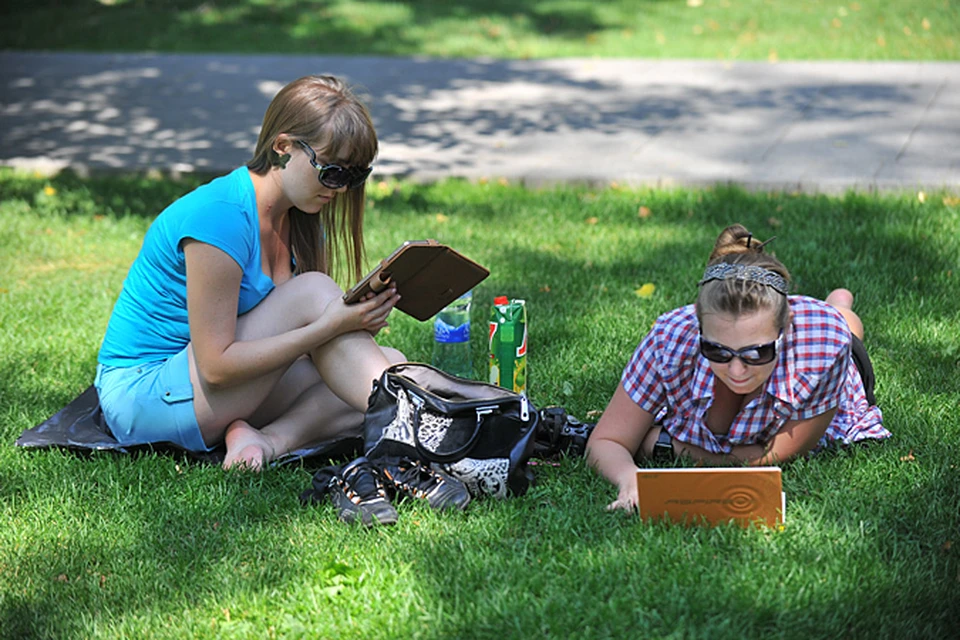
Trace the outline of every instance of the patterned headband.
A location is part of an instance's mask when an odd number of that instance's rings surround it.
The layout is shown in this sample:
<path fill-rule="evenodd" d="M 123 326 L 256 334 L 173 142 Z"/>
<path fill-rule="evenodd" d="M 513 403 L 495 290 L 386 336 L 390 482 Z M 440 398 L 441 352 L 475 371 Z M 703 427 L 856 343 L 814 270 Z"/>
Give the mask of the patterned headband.
<path fill-rule="evenodd" d="M 788 295 L 788 285 L 785 279 L 777 273 L 759 266 L 724 263 L 718 263 L 708 267 L 697 286 L 701 286 L 709 281 L 733 279 L 743 281 L 750 281 L 769 286 L 784 295 Z"/>

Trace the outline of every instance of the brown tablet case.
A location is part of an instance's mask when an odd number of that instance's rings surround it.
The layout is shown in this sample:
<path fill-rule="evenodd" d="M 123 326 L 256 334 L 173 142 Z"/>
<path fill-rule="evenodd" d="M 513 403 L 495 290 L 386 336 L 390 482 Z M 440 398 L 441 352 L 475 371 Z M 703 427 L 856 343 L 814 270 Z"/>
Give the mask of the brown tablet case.
<path fill-rule="evenodd" d="M 705 522 L 709 524 L 732 521 L 742 525 L 759 524 L 775 527 L 784 522 L 785 496 L 782 490 L 781 468 L 772 466 L 762 467 L 642 469 L 637 472 L 640 516 L 644 519 L 665 518 L 677 523 L 694 524 Z"/>
<path fill-rule="evenodd" d="M 475 286 L 489 275 L 489 271 L 451 248 L 434 240 L 407 241 L 385 259 L 343 297 L 347 303 L 357 302 L 368 292 L 382 290 L 388 281 L 395 283 L 401 298 L 396 308 L 421 321 L 433 316 L 451 302 Z"/>

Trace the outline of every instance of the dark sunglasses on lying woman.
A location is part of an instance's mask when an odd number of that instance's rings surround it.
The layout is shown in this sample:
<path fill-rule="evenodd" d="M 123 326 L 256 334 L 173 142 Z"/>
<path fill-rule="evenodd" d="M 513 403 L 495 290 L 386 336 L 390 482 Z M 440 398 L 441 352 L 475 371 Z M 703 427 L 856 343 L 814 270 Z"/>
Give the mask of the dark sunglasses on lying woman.
<path fill-rule="evenodd" d="M 776 340 L 765 344 L 749 346 L 739 349 L 733 349 L 705 339 L 701 333 L 700 340 L 700 352 L 703 357 L 712 362 L 719 363 L 728 363 L 735 357 L 739 358 L 745 365 L 756 366 L 767 364 L 773 361 L 777 356 L 778 345 L 781 341 L 782 335 L 782 330 Z"/>

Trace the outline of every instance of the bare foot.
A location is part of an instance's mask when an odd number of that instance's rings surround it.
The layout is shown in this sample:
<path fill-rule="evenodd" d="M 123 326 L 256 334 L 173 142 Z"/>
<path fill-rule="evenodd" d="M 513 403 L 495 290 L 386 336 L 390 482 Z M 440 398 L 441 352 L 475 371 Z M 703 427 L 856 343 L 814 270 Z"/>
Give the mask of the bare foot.
<path fill-rule="evenodd" d="M 832 291 L 826 298 L 826 302 L 839 309 L 852 309 L 854 300 L 853 293 L 844 288 L 839 288 Z"/>
<path fill-rule="evenodd" d="M 854 298 L 853 294 L 848 290 L 841 287 L 830 292 L 824 301 L 837 309 L 845 319 L 852 333 L 862 340 L 864 333 L 863 323 L 859 317 L 852 309 Z"/>
<path fill-rule="evenodd" d="M 273 458 L 273 447 L 266 436 L 243 420 L 236 420 L 228 426 L 225 436 L 225 440 L 227 451 L 222 465 L 225 470 L 235 467 L 246 470 L 255 471 L 261 470 L 264 464 Z"/>

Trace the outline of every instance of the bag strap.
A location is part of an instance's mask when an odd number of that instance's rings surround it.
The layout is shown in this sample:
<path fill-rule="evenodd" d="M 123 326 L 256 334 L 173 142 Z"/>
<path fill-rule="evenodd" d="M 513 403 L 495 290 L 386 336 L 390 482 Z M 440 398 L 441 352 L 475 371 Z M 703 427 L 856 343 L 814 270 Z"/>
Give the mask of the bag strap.
<path fill-rule="evenodd" d="M 500 407 L 496 405 L 488 405 L 475 408 L 476 422 L 472 434 L 468 441 L 460 447 L 452 452 L 440 454 L 426 449 L 422 446 L 419 435 L 421 422 L 421 411 L 424 405 L 423 400 L 415 395 L 408 392 L 408 396 L 414 406 L 413 427 L 414 444 L 421 457 L 434 462 L 443 463 L 455 462 L 464 458 L 475 445 L 480 436 L 484 421 L 486 417 L 500 412 Z M 531 415 L 529 403 L 525 395 L 521 395 L 519 418 L 525 425 L 534 415 L 534 424 L 538 423 L 538 415 L 535 410 Z"/>
<path fill-rule="evenodd" d="M 465 444 L 452 452 L 441 454 L 428 450 L 421 444 L 420 435 L 421 416 L 424 405 L 423 399 L 408 391 L 407 395 L 414 407 L 414 413 L 412 422 L 414 441 L 417 451 L 423 459 L 441 463 L 453 462 L 462 459 L 470 449 L 474 446 L 480 435 L 484 416 L 494 412 L 496 407 L 482 407 L 475 410 L 477 420 L 471 436 Z"/>

